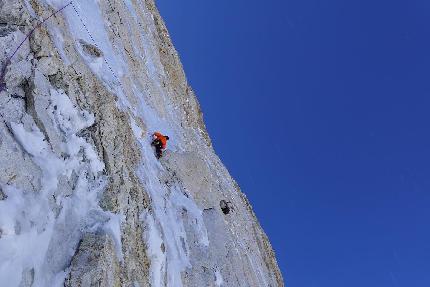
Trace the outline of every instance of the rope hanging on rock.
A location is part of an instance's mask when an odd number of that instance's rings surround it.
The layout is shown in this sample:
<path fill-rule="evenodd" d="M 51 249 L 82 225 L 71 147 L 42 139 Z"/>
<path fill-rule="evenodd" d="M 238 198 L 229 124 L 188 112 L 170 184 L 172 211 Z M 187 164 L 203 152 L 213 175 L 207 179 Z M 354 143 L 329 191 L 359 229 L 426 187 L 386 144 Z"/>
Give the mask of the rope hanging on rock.
<path fill-rule="evenodd" d="M 6 60 L 3 64 L 2 67 L 0 74 L 0 92 L 6 90 L 6 86 L 5 79 L 6 70 L 11 61 L 14 56 L 19 50 L 24 43 L 32 34 L 36 29 L 42 26 L 45 22 L 58 13 L 63 10 L 67 7 L 72 4 L 72 0 L 70 2 L 54 12 L 46 18 L 39 22 L 26 36 L 14 51 Z"/>

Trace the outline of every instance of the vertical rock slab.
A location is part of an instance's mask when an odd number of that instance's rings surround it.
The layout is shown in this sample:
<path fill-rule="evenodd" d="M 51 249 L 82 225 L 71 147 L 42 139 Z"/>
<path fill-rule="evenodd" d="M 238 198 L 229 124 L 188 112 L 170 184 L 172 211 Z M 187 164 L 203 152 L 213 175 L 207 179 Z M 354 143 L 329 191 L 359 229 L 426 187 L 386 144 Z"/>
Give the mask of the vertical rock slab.
<path fill-rule="evenodd" d="M 179 57 L 172 44 L 167 30 L 153 0 L 98 1 L 94 0 L 21 0 L 0 2 L 0 60 L 3 64 L 13 52 L 17 51 L 6 68 L 5 81 L 6 89 L 0 92 L 0 280 L 6 286 L 134 286 L 284 286 L 272 248 L 247 199 L 214 152 L 197 99 L 187 81 Z M 153 131 L 160 131 L 170 136 L 168 149 L 158 161 L 150 144 Z M 27 38 L 33 27 L 51 15 L 50 19 Z"/>
<path fill-rule="evenodd" d="M 88 234 L 83 236 L 76 253 L 73 257 L 70 268 L 70 272 L 64 283 L 65 287 L 94 287 L 98 286 L 115 287 L 121 286 L 120 277 L 120 270 L 118 262 L 118 258 L 116 258 L 115 252 L 112 241 L 106 235 L 94 234 Z"/>

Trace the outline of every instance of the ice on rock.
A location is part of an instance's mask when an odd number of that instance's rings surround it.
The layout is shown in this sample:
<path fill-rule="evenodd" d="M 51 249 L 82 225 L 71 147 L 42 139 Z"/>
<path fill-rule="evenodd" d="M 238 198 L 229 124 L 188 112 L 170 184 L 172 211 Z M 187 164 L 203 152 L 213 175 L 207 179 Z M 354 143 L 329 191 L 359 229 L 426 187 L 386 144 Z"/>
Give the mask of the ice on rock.
<path fill-rule="evenodd" d="M 207 284 L 218 286 L 281 286 L 278 271 L 271 272 L 267 266 L 276 266 L 270 247 L 246 201 L 210 146 L 201 121 L 198 105 L 186 81 L 179 61 L 152 1 L 126 0 L 117 2 L 93 0 L 25 0 L 23 6 L 31 17 L 39 18 L 41 13 L 67 7 L 46 23 L 48 33 L 35 33 L 32 45 L 25 44 L 19 54 L 24 59 L 29 53 L 32 60 L 21 74 L 15 70 L 9 73 L 23 97 L 21 103 L 13 105 L 5 123 L 14 145 L 9 149 L 24 161 L 29 162 L 40 175 L 32 179 L 30 175 L 24 188 L 6 178 L 0 178 L 0 186 L 4 195 L 0 201 L 0 285 L 13 287 L 23 285 L 36 287 L 102 284 L 112 286 L 120 279 L 124 286 L 203 286 Z M 160 161 L 155 157 L 150 137 L 155 130 L 170 136 L 167 155 Z M 235 214 L 226 218 L 219 209 L 219 202 L 225 198 L 235 205 Z M 110 253 L 99 262 L 82 268 L 80 260 L 90 254 L 105 254 Z M 51 59 L 39 60 L 33 49 L 49 50 L 44 44 L 50 42 L 55 50 Z M 81 252 L 79 243 L 90 237 L 103 252 L 94 253 L 92 249 Z M 38 65 L 44 61 L 53 65 L 47 75 Z M 8 42 L 14 43 L 16 34 L 26 36 L 18 32 L 7 37 Z M 109 268 L 115 265 L 119 271 L 111 272 Z M 83 103 L 91 112 L 80 108 Z M 32 190 L 27 187 L 37 180 Z M 37 105 L 32 106 L 32 98 Z"/>
<path fill-rule="evenodd" d="M 215 273 L 215 282 L 216 286 L 221 287 L 224 282 L 221 274 L 219 270 L 216 270 Z"/>
<path fill-rule="evenodd" d="M 2 232 L 0 239 L 0 282 L 6 286 L 18 286 L 22 279 L 22 274 L 33 269 L 34 279 L 33 286 L 61 286 L 64 279 L 65 273 L 63 269 L 69 262 L 80 238 L 80 234 L 97 226 L 112 236 L 115 242 L 118 256 L 122 260 L 120 233 L 122 217 L 102 210 L 98 203 L 99 194 L 103 191 L 105 184 L 105 179 L 102 173 L 104 165 L 99 159 L 93 147 L 76 133 L 94 123 L 94 116 L 85 111 L 81 111 L 74 106 L 64 92 L 51 89 L 50 93 L 51 97 L 51 105 L 47 108 L 55 127 L 64 135 L 64 153 L 69 156 L 62 158 L 53 153 L 50 146 L 43 133 L 34 124 L 29 131 L 20 123 L 11 123 L 11 129 L 16 139 L 42 171 L 41 190 L 36 193 L 18 189 L 10 185 L 3 184 L 1 187 L 7 198 L 0 202 L 0 228 Z M 72 195 L 61 193 L 65 190 L 58 184 L 62 176 L 69 177 L 75 173 L 78 177 Z M 61 209 L 57 215 L 58 205 Z"/>
<path fill-rule="evenodd" d="M 131 123 L 135 136 L 138 140 L 143 155 L 141 161 L 146 163 L 138 168 L 137 173 L 142 183 L 149 193 L 152 200 L 153 213 L 142 212 L 141 219 L 147 228 L 143 235 L 149 247 L 149 253 L 151 260 L 151 276 L 154 286 L 162 286 L 163 278 L 167 276 L 168 286 L 182 286 L 181 273 L 190 267 L 189 252 L 187 237 L 184 226 L 184 220 L 194 221 L 195 231 L 202 245 L 208 246 L 209 242 L 202 215 L 202 210 L 198 208 L 192 199 L 184 196 L 184 192 L 180 187 L 176 186 L 170 189 L 160 184 L 159 177 L 166 172 L 156 159 L 146 137 L 142 139 L 142 131 L 132 118 Z M 105 82 L 109 90 L 114 82 L 122 81 L 116 77 L 124 74 L 127 68 L 123 66 L 125 62 L 122 55 L 116 51 L 107 34 L 109 28 L 103 20 L 98 1 L 90 0 L 88 1 L 80 1 L 74 5 L 78 13 L 78 17 L 69 9 L 65 14 L 70 30 L 78 42 L 83 40 L 96 46 L 104 57 L 94 58 L 90 57 L 83 52 L 81 45 L 76 45 L 83 59 L 94 73 Z M 175 144 L 179 144 L 181 133 L 178 126 L 170 123 L 176 112 L 172 110 L 170 114 L 163 118 L 155 112 L 145 100 L 145 95 L 134 85 L 133 92 L 139 100 L 137 105 L 131 104 L 125 96 L 125 92 L 121 84 L 116 89 L 120 101 L 119 105 L 121 109 L 130 111 L 134 116 L 143 120 L 150 131 L 162 130 L 170 135 L 170 148 L 175 151 Z M 144 60 L 148 71 L 157 88 L 161 91 L 159 72 L 163 71 L 160 59 L 155 56 L 158 52 L 146 35 L 146 31 L 142 31 L 140 38 L 145 51 Z M 90 124 L 84 120 L 87 116 L 68 113 L 71 107 L 64 94 L 50 91 L 56 99 L 55 103 L 63 103 L 65 110 L 54 111 L 55 116 L 63 119 L 72 116 L 77 122 L 66 121 L 62 130 L 74 132 L 73 127 L 79 127 Z M 132 17 L 136 24 L 139 20 L 132 2 L 128 0 L 124 2 Z M 64 1 L 46 1 L 57 8 L 64 5 Z M 182 218 L 181 214 L 184 209 L 187 211 L 189 219 Z M 145 6 L 138 2 L 138 8 L 146 10 Z M 57 47 L 60 51 L 62 47 Z"/>

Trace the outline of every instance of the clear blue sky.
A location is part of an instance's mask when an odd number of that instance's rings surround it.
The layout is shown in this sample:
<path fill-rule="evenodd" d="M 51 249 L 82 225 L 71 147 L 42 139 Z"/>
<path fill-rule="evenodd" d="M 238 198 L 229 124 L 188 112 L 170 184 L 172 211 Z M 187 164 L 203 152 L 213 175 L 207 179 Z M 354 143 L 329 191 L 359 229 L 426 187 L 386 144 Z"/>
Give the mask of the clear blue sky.
<path fill-rule="evenodd" d="M 191 0 L 176 1 L 158 0 L 158 4 L 183 63 L 190 83 L 196 91 L 204 113 L 207 126 L 217 152 L 249 198 L 260 221 L 271 241 L 288 287 L 430 287 L 430 0 L 411 1 L 277 0 L 221 0 L 213 1 Z"/>

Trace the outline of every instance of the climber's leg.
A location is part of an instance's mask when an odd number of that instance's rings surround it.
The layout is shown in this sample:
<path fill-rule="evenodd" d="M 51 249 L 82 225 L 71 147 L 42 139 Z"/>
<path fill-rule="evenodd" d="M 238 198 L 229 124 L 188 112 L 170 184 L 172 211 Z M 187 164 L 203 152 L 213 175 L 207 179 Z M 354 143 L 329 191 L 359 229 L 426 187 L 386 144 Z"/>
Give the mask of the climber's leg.
<path fill-rule="evenodd" d="M 157 159 L 160 159 L 162 155 L 162 147 L 160 146 L 156 146 L 156 155 Z"/>

